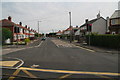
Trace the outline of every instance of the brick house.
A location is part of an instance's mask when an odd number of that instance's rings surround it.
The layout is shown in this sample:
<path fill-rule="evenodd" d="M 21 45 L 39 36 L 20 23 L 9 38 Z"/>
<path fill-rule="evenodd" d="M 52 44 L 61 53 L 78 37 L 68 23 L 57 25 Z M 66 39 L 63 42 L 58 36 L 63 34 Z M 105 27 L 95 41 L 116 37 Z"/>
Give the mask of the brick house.
<path fill-rule="evenodd" d="M 78 30 L 78 26 L 75 27 L 71 26 L 70 27 L 63 31 L 63 35 L 67 35 L 65 37 L 65 39 L 70 39 L 70 37 L 73 41 L 76 37 L 74 35 L 77 30 Z"/>
<path fill-rule="evenodd" d="M 120 10 L 116 10 L 109 19 L 109 29 L 111 34 L 120 34 Z"/>
<path fill-rule="evenodd" d="M 17 24 L 13 22 L 12 23 L 12 19 L 9 15 L 8 19 L 4 19 L 0 21 L 0 24 L 2 24 L 2 28 L 7 28 L 11 30 L 9 31 L 11 31 L 13 36 L 11 40 L 13 42 L 14 41 L 18 41 L 16 40 L 21 41 L 27 38 L 30 38 L 31 40 L 35 38 L 35 35 L 33 34 L 38 33 L 34 30 L 29 28 L 31 27 L 27 27 L 27 25 L 25 26 L 26 27 L 22 26 L 22 22 L 21 22 L 18 24 Z"/>
<path fill-rule="evenodd" d="M 60 29 L 57 33 L 56 31 L 56 37 L 60 38 L 62 34 L 62 31 Z"/>

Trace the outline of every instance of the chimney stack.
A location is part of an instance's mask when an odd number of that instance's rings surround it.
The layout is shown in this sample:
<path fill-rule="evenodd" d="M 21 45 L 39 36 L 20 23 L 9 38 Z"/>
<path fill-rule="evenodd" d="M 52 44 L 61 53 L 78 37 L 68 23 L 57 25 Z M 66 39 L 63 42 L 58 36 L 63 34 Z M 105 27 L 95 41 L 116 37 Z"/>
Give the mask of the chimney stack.
<path fill-rule="evenodd" d="M 27 25 L 25 25 L 25 28 L 27 28 Z"/>
<path fill-rule="evenodd" d="M 19 25 L 22 26 L 22 22 L 19 22 Z"/>
<path fill-rule="evenodd" d="M 12 19 L 11 15 L 10 17 L 9 15 L 8 20 L 11 21 Z"/>
<path fill-rule="evenodd" d="M 30 29 L 30 27 L 27 28 Z"/>
<path fill-rule="evenodd" d="M 85 23 L 88 23 L 88 19 L 87 20 L 86 18 Z"/>
<path fill-rule="evenodd" d="M 78 26 L 75 27 L 78 28 Z"/>
<path fill-rule="evenodd" d="M 100 14 L 100 10 L 99 13 L 97 15 L 97 19 L 101 17 Z"/>

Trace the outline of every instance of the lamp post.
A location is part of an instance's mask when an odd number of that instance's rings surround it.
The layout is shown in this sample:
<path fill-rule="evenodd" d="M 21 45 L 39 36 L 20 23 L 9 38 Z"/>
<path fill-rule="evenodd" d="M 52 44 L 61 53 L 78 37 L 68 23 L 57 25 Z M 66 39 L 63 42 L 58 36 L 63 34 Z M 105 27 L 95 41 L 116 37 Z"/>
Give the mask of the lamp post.
<path fill-rule="evenodd" d="M 71 12 L 69 12 L 69 14 L 70 26 L 71 28 Z"/>
<path fill-rule="evenodd" d="M 69 16 L 70 24 L 69 28 L 71 28 L 70 33 L 70 44 L 72 41 L 72 31 L 71 20 L 71 12 L 69 12 Z"/>
<path fill-rule="evenodd" d="M 42 21 L 38 21 L 38 38 L 39 36 L 39 22 L 43 22 Z"/>

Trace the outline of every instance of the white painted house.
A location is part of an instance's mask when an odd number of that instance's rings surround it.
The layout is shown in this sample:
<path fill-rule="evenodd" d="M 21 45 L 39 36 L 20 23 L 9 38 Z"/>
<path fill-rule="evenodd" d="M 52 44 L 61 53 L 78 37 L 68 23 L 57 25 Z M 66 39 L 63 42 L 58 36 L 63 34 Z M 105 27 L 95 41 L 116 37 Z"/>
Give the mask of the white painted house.
<path fill-rule="evenodd" d="M 76 37 L 78 35 L 82 35 L 80 36 L 84 35 L 89 34 L 89 32 L 101 34 L 105 34 L 107 30 L 106 24 L 106 20 L 102 17 L 100 16 L 100 12 L 97 16 L 97 18 L 90 20 L 86 19 L 84 24 L 79 27 L 81 28 L 77 29 L 79 30 L 75 32 Z"/>

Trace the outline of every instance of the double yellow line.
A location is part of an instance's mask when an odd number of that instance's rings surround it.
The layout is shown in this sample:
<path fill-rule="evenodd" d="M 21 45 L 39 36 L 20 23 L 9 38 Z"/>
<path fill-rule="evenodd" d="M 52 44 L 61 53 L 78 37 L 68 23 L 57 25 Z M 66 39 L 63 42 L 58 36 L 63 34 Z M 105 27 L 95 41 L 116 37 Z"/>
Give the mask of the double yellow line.
<path fill-rule="evenodd" d="M 40 69 L 30 68 L 22 67 L 18 69 L 24 70 L 37 71 L 48 72 L 59 73 L 63 73 L 76 74 L 86 74 L 97 75 L 101 75 L 114 76 L 120 76 L 120 73 L 116 73 L 106 72 L 94 72 L 80 71 L 73 71 L 63 70 L 59 70 L 45 69 Z"/>
<path fill-rule="evenodd" d="M 46 72 L 59 73 L 64 73 L 67 75 L 64 75 L 58 78 L 61 79 L 62 79 L 75 74 L 82 74 L 93 75 L 98 76 L 104 78 L 111 78 L 106 76 L 120 76 L 120 73 L 116 73 L 106 72 L 94 72 L 80 71 L 73 71 L 63 70 L 59 70 L 45 69 L 39 69 L 31 68 L 21 67 L 17 69 L 13 74 L 13 77 L 10 77 L 9 80 L 13 80 L 15 77 L 14 76 L 16 76 L 20 71 L 21 70 L 25 73 L 30 77 L 33 78 L 38 78 L 29 72 L 27 71 L 37 71 Z"/>

